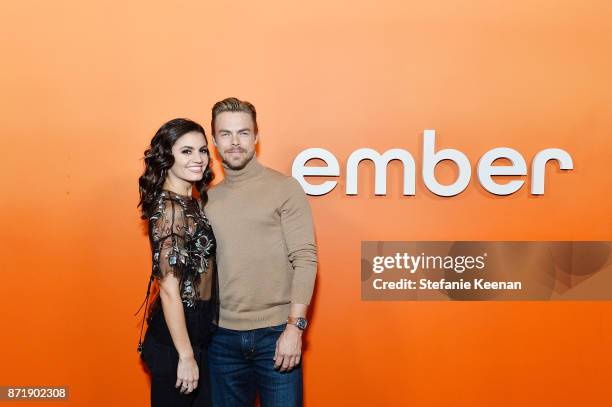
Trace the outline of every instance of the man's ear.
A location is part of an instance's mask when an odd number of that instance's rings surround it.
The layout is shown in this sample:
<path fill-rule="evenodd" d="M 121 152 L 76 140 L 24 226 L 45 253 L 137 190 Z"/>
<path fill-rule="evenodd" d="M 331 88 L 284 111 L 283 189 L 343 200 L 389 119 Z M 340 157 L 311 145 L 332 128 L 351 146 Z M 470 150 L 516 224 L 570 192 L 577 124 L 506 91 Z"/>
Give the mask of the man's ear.
<path fill-rule="evenodd" d="M 255 135 L 254 144 L 257 145 L 259 140 L 259 135 L 257 132 Z"/>
<path fill-rule="evenodd" d="M 216 149 L 217 147 L 216 139 L 214 135 L 214 133 L 211 138 L 212 138 L 213 144 L 215 147 Z"/>

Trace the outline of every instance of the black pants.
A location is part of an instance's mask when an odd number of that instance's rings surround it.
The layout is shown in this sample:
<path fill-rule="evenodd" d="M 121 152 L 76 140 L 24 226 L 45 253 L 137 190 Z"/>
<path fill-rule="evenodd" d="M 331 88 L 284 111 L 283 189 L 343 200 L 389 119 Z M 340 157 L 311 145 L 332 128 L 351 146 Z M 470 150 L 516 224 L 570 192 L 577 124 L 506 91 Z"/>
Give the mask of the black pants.
<path fill-rule="evenodd" d="M 202 346 L 193 346 L 194 356 L 199 368 L 199 380 L 197 389 L 189 394 L 182 394 L 175 386 L 177 380 L 178 354 L 174 346 L 168 346 L 156 340 L 148 329 L 143 342 L 143 350 L 141 356 L 151 374 L 151 407 L 208 407 L 212 406 L 206 347 Z"/>

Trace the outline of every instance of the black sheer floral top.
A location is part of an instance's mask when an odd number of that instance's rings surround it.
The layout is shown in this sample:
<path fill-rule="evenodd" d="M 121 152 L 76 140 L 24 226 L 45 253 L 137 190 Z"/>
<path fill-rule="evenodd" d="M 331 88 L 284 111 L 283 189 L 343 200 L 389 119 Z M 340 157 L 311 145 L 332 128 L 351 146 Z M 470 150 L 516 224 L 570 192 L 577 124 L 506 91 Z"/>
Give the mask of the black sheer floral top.
<path fill-rule="evenodd" d="M 157 201 L 157 210 L 150 216 L 148 225 L 152 254 L 152 272 L 146 296 L 151 292 L 151 283 L 156 279 L 158 283 L 154 287 L 152 300 L 148 313 L 148 330 L 160 342 L 172 346 L 172 340 L 164 318 L 159 294 L 159 282 L 172 273 L 179 281 L 179 290 L 185 312 L 187 328 L 191 342 L 195 345 L 205 342 L 218 321 L 218 290 L 217 273 L 214 258 L 216 243 L 212 229 L 197 200 L 190 196 L 184 196 L 168 190 L 162 190 Z"/>

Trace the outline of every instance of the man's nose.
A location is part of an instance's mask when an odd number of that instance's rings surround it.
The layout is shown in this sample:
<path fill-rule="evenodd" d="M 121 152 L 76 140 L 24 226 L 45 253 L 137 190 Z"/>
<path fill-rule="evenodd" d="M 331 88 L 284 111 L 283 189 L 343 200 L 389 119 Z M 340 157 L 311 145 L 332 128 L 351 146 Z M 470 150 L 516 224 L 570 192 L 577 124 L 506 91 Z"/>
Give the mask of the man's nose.
<path fill-rule="evenodd" d="M 238 135 L 237 134 L 233 134 L 231 139 L 232 145 L 237 146 L 240 144 Z"/>

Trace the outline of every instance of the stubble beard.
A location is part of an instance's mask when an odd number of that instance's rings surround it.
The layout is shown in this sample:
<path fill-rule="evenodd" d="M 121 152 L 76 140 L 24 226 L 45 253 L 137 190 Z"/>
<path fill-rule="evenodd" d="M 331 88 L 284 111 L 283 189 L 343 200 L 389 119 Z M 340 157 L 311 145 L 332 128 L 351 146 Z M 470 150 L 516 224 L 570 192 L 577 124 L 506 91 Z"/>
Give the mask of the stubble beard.
<path fill-rule="evenodd" d="M 230 169 L 238 171 L 244 169 L 249 162 L 255 157 L 255 151 L 253 150 L 252 154 L 245 159 L 244 161 L 237 165 L 232 164 L 232 163 L 227 160 L 223 159 L 223 161 Z"/>

